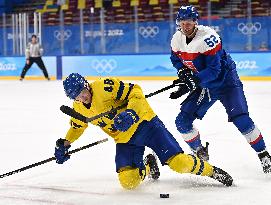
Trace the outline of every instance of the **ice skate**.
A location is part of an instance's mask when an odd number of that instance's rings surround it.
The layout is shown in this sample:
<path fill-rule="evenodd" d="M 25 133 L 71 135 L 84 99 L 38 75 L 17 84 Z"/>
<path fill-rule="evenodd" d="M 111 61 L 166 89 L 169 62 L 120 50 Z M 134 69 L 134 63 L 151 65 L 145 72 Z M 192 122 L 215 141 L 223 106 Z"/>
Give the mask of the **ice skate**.
<path fill-rule="evenodd" d="M 209 143 L 207 142 L 206 141 L 206 145 L 205 147 L 203 146 L 199 147 L 195 150 L 192 150 L 194 156 L 196 156 L 201 159 L 205 161 L 208 161 L 209 160 L 208 147 Z"/>
<path fill-rule="evenodd" d="M 232 178 L 228 173 L 221 169 L 220 168 L 214 167 L 213 173 L 214 174 L 210 177 L 220 182 L 226 186 L 231 186 L 233 182 L 233 179 Z"/>
<path fill-rule="evenodd" d="M 271 157 L 269 153 L 265 150 L 261 152 L 258 155 L 259 159 L 260 159 L 264 174 L 265 173 L 271 173 Z"/>
<path fill-rule="evenodd" d="M 150 171 L 148 177 L 153 179 L 156 180 L 159 178 L 160 174 L 160 173 L 157 161 L 154 155 L 153 154 L 149 154 L 145 157 L 144 162 L 145 166 L 149 166 L 150 167 Z"/>

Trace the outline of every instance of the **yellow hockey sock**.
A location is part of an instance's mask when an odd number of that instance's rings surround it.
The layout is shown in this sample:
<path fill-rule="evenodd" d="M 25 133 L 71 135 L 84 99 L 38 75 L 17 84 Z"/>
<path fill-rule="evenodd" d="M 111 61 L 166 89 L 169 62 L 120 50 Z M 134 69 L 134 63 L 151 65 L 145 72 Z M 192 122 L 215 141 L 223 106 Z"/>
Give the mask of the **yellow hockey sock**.
<path fill-rule="evenodd" d="M 189 173 L 204 176 L 212 176 L 213 174 L 213 166 L 208 163 L 208 162 L 201 160 L 197 157 L 190 155 L 184 154 L 180 153 L 182 154 L 178 154 L 168 160 L 167 163 L 171 169 L 179 173 Z"/>

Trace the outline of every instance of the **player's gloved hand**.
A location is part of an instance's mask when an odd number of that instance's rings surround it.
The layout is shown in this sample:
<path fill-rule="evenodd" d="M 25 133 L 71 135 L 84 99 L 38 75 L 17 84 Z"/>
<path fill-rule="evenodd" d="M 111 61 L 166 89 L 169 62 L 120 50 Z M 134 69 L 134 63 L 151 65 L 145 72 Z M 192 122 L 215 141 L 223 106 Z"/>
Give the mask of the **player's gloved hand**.
<path fill-rule="evenodd" d="M 57 140 L 56 143 L 55 151 L 54 155 L 56 158 L 56 163 L 61 164 L 62 164 L 69 159 L 70 159 L 70 155 L 68 155 L 68 150 L 71 146 L 72 145 L 65 146 L 64 144 L 66 140 L 61 138 Z"/>
<path fill-rule="evenodd" d="M 192 70 L 186 67 L 181 67 L 183 68 L 179 69 L 178 74 L 179 80 L 180 80 L 187 84 L 191 90 L 193 90 L 197 87 L 200 82 L 200 79 L 194 74 Z"/>
<path fill-rule="evenodd" d="M 194 75 L 192 70 L 184 66 L 185 67 L 180 68 L 178 71 L 178 77 L 180 80 L 184 80 L 184 79 L 193 75 Z"/>
<path fill-rule="evenodd" d="M 171 99 L 176 99 L 197 88 L 200 82 L 200 79 L 195 75 L 191 73 L 187 73 L 189 74 L 183 74 L 181 78 L 178 79 L 173 81 L 173 84 L 178 85 L 179 87 L 177 91 L 171 93 L 170 96 Z"/>
<path fill-rule="evenodd" d="M 185 85 L 189 88 L 190 91 L 194 90 L 198 87 L 200 83 L 200 79 L 195 75 L 190 75 L 192 76 L 187 76 L 187 77 L 184 81 Z"/>
<path fill-rule="evenodd" d="M 171 93 L 169 98 L 174 99 L 176 99 L 184 95 L 190 91 L 188 87 L 184 84 L 180 84 L 177 91 L 175 91 Z"/>
<path fill-rule="evenodd" d="M 131 109 L 128 109 L 118 114 L 114 119 L 114 127 L 118 130 L 124 132 L 128 130 L 131 126 L 139 120 L 139 118 L 135 111 Z"/>

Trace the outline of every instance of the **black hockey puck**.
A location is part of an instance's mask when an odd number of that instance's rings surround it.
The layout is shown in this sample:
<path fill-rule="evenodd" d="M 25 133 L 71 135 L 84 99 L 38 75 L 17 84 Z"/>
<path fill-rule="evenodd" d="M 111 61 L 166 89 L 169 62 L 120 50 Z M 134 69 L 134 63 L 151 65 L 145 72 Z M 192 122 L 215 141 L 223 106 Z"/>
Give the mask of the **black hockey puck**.
<path fill-rule="evenodd" d="M 169 194 L 160 194 L 160 198 L 169 198 Z"/>

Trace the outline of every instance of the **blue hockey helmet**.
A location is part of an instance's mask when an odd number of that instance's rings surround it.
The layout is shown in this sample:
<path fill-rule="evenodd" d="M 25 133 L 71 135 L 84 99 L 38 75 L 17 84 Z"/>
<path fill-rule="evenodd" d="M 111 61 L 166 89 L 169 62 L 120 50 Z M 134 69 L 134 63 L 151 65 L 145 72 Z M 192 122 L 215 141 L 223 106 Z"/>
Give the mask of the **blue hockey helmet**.
<path fill-rule="evenodd" d="M 193 21 L 197 21 L 199 17 L 199 14 L 194 6 L 190 5 L 191 6 L 181 6 L 178 11 L 176 18 L 176 24 L 179 25 L 179 23 L 181 20 L 185 20 L 192 19 Z"/>
<path fill-rule="evenodd" d="M 63 82 L 64 89 L 66 94 L 69 98 L 74 100 L 81 92 L 83 89 L 88 87 L 88 83 L 84 77 L 77 73 L 71 73 Z"/>

